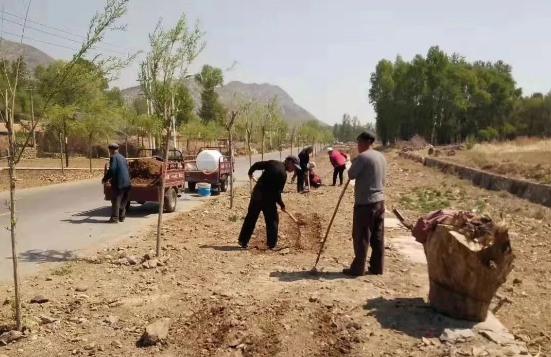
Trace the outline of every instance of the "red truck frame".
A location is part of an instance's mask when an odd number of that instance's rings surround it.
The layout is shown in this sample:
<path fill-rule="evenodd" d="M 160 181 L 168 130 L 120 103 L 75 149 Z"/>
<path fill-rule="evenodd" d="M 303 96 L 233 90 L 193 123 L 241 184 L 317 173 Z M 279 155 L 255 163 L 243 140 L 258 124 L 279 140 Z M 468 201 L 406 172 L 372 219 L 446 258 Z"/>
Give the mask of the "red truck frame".
<path fill-rule="evenodd" d="M 168 163 L 162 165 L 159 173 L 159 177 L 165 177 L 165 188 L 164 193 L 165 197 L 164 204 L 164 211 L 168 213 L 174 212 L 177 207 L 178 198 L 184 190 L 186 179 L 183 156 L 182 152 L 178 150 L 170 150 Z M 131 202 L 136 202 L 140 204 L 147 202 L 153 202 L 160 203 L 161 199 L 161 183 L 160 180 L 157 184 L 149 186 L 140 186 L 132 187 L 129 193 L 129 197 L 126 208 L 129 209 Z M 162 162 L 165 161 L 163 157 L 154 155 L 156 152 L 150 149 L 143 149 L 138 152 L 138 158 L 127 158 L 128 161 L 135 160 L 146 157 L 153 158 Z M 104 194 L 105 200 L 111 200 L 111 187 L 109 183 L 104 186 Z M 149 151 L 153 152 L 151 156 L 141 156 L 139 155 Z M 104 170 L 108 170 L 108 163 L 106 163 Z"/>
<path fill-rule="evenodd" d="M 199 170 L 196 167 L 196 156 L 187 156 L 183 159 L 186 166 L 190 166 L 193 168 L 186 170 L 185 180 L 187 183 L 189 191 L 195 192 L 197 183 L 201 183 L 220 184 L 220 192 L 226 192 L 228 187 L 229 180 L 233 178 L 234 165 L 229 161 L 229 153 L 227 148 L 221 146 L 217 147 L 202 147 L 198 153 L 204 150 L 216 150 L 222 153 L 222 156 L 219 161 L 218 170 L 210 172 Z M 235 163 L 235 159 L 233 163 Z"/>

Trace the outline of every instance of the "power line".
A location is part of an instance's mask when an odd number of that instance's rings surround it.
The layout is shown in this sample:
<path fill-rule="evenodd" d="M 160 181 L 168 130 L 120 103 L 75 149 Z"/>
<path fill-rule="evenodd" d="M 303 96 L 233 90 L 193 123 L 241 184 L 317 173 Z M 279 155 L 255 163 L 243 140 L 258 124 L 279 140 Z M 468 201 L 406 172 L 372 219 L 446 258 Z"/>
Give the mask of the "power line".
<path fill-rule="evenodd" d="M 86 37 L 84 36 L 72 33 L 63 29 L 58 28 L 54 27 L 35 21 L 28 19 L 27 18 L 27 22 L 35 24 L 52 30 L 61 32 L 71 36 L 77 37 L 82 39 L 86 39 Z M 103 41 L 99 41 L 105 45 L 113 47 L 117 47 L 123 49 L 124 49 L 131 51 L 139 51 L 135 48 L 125 47 L 123 46 L 111 44 L 107 43 Z M 24 18 L 18 15 L 8 12 L 4 10 L 0 10 L 1 13 L 17 18 L 22 20 Z M 9 20 L 5 19 L 3 20 L 7 21 L 14 22 Z M 56 35 L 52 34 L 52 35 L 56 36 L 60 36 Z M 41 31 L 43 30 L 39 30 L 37 31 Z"/>
<path fill-rule="evenodd" d="M 23 36 L 23 38 L 29 40 L 46 44 L 66 49 L 76 52 L 77 52 L 81 49 L 78 49 L 59 44 L 41 40 L 33 38 L 27 36 Z M 2 32 L 3 34 L 7 34 L 13 36 L 17 37 L 15 38 L 20 38 L 21 35 L 12 33 L 4 30 Z"/>
<path fill-rule="evenodd" d="M 22 24 L 8 19 L 4 19 L 4 21 L 23 27 L 26 27 L 27 29 L 31 29 L 39 32 L 66 40 L 71 42 L 80 44 L 81 42 L 82 41 L 72 39 L 59 35 L 38 29 L 28 25 L 26 26 Z M 126 55 L 125 53 L 116 51 L 109 49 L 98 47 L 97 48 L 97 49 L 105 51 L 107 51 L 115 53 L 122 55 Z"/>

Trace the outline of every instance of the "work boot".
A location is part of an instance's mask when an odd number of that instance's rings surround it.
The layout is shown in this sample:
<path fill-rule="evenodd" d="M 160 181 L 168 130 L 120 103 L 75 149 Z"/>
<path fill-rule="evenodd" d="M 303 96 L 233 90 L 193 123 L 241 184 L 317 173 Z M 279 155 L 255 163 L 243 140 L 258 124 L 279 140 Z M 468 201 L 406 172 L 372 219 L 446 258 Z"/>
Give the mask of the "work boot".
<path fill-rule="evenodd" d="M 365 275 L 365 273 L 361 273 L 359 274 L 355 272 L 353 272 L 350 268 L 347 268 L 343 269 L 342 273 L 345 275 L 357 277 Z"/>
<path fill-rule="evenodd" d="M 245 243 L 244 242 L 238 241 L 239 246 L 244 249 L 247 249 L 248 247 L 249 246 Z"/>
<path fill-rule="evenodd" d="M 119 222 L 124 222 L 125 221 L 125 217 L 120 217 L 119 220 Z"/>
<path fill-rule="evenodd" d="M 109 223 L 119 223 L 119 219 L 113 218 L 113 217 L 109 219 L 108 222 Z"/>

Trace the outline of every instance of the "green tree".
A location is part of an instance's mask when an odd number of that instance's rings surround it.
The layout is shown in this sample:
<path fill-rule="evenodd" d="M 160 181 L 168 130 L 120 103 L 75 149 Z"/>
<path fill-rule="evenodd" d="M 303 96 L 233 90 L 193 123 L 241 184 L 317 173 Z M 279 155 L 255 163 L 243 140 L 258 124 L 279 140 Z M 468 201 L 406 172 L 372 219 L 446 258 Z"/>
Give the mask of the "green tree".
<path fill-rule="evenodd" d="M 15 137 L 13 112 L 20 83 L 19 79 L 22 61 L 18 60 L 16 65 L 15 78 L 10 79 L 8 74 L 4 76 L 8 86 L 8 90 L 0 92 L 5 104 L 5 110 L 0 117 L 5 123 L 8 130 L 9 149 L 8 158 L 10 189 L 10 201 L 9 205 L 10 215 L 10 229 L 11 238 L 15 293 L 16 326 L 19 331 L 22 327 L 21 298 L 20 293 L 16 229 L 17 225 L 16 204 L 16 187 L 15 182 L 16 168 L 28 143 L 31 139 L 39 121 L 34 122 L 22 146 L 18 149 Z M 126 12 L 128 0 L 108 0 L 103 10 L 96 13 L 90 22 L 89 30 L 78 52 L 74 55 L 72 60 L 61 67 L 55 77 L 50 82 L 50 89 L 43 93 L 43 106 L 40 112 L 46 112 L 54 97 L 64 88 L 73 68 L 77 67 L 88 51 L 101 41 L 108 30 L 121 28 L 116 23 Z M 95 58 L 97 68 L 102 68 L 103 72 L 107 73 L 127 63 L 112 57 L 102 60 L 100 55 Z M 27 5 L 23 26 L 25 27 L 31 3 Z M 20 42 L 24 40 L 22 34 Z"/>
<path fill-rule="evenodd" d="M 216 87 L 223 85 L 224 79 L 222 70 L 218 68 L 215 68 L 209 65 L 203 65 L 201 72 L 195 75 L 195 80 L 202 87 L 201 98 L 201 106 L 198 115 L 207 123 L 212 122 L 216 122 L 220 124 L 224 122 L 226 112 L 223 106 L 219 101 L 219 95 L 215 92 Z"/>
<path fill-rule="evenodd" d="M 193 62 L 206 45 L 203 40 L 204 34 L 200 29 L 198 21 L 193 28 L 188 27 L 188 23 L 185 14 L 183 14 L 173 28 L 166 30 L 162 29 L 162 20 L 159 21 L 155 30 L 149 37 L 150 43 L 150 49 L 147 55 L 147 59 L 140 66 L 139 78 L 142 89 L 146 96 L 153 104 L 156 117 L 166 133 L 164 140 L 164 162 L 168 161 L 169 149 L 169 142 L 172 132 L 171 108 L 173 99 L 176 94 L 178 85 L 185 78 L 189 64 Z M 164 203 L 165 199 L 165 178 L 163 174 L 160 190 L 161 195 L 157 226 L 156 249 L 157 256 L 161 256 L 161 233 Z"/>
<path fill-rule="evenodd" d="M 187 123 L 196 117 L 196 115 L 193 111 L 194 107 L 194 103 L 193 98 L 189 90 L 183 81 L 180 82 L 177 87 L 175 99 L 176 123 L 176 127 L 180 127 L 183 123 Z"/>

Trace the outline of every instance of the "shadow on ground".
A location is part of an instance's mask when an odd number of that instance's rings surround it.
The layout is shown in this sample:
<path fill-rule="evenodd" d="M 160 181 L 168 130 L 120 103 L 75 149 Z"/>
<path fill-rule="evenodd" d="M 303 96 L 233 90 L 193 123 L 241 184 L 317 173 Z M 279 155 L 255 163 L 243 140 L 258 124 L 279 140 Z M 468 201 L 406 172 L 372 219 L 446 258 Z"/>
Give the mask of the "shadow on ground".
<path fill-rule="evenodd" d="M 76 256 L 72 252 L 67 250 L 63 251 L 53 250 L 29 250 L 19 254 L 19 260 L 25 262 L 29 262 L 41 264 L 41 263 L 62 262 L 66 262 L 76 260 Z M 6 259 L 12 259 L 11 256 Z"/>
<path fill-rule="evenodd" d="M 468 321 L 452 319 L 436 312 L 421 298 L 401 298 L 387 299 L 379 297 L 367 301 L 363 308 L 368 311 L 369 315 L 375 317 L 380 324 L 382 328 L 396 330 L 415 338 L 429 337 L 433 336 L 437 337 L 442 333 L 445 328 L 456 329 L 471 329 L 476 323 Z"/>
<path fill-rule="evenodd" d="M 218 251 L 228 252 L 233 251 L 244 251 L 246 250 L 242 248 L 236 245 L 237 246 L 226 246 L 206 245 L 201 245 L 200 248 L 203 249 L 212 249 Z"/>
<path fill-rule="evenodd" d="M 67 222 L 75 224 L 92 223 L 106 223 L 109 218 L 111 214 L 111 206 L 105 206 L 103 207 L 91 210 L 79 212 L 72 215 L 70 219 L 65 219 L 61 222 Z M 153 203 L 147 203 L 143 205 L 132 205 L 125 215 L 128 217 L 134 217 L 141 218 L 150 215 L 158 213 L 158 205 Z"/>
<path fill-rule="evenodd" d="M 349 279 L 354 279 L 354 277 L 349 276 L 345 275 L 341 272 L 327 272 L 319 271 L 314 273 L 310 271 L 301 271 L 299 272 L 274 272 L 270 273 L 270 277 L 277 278 L 282 282 L 293 282 L 303 280 L 326 280 Z"/>

